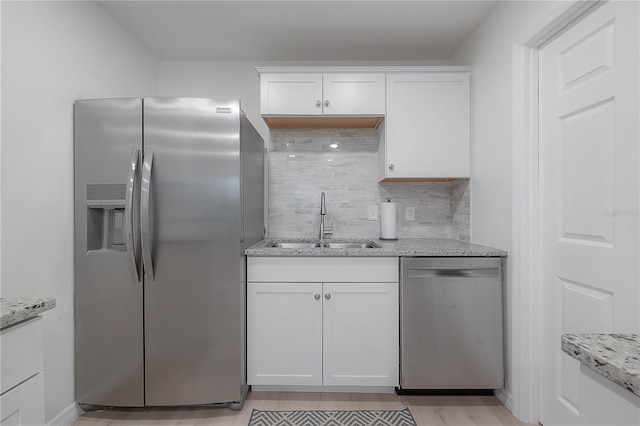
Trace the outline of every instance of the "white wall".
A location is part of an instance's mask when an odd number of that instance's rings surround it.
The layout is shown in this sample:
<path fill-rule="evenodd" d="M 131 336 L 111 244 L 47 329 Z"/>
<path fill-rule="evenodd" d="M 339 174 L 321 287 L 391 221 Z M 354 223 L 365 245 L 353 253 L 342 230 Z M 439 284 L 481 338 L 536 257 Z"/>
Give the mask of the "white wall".
<path fill-rule="evenodd" d="M 1 277 L 3 297 L 32 296 L 57 298 L 57 307 L 45 314 L 45 381 L 47 422 L 74 402 L 73 283 L 73 101 L 80 98 L 135 96 L 155 94 L 157 83 L 157 61 L 93 2 L 14 2 L 2 1 L 2 143 L 1 168 L 2 198 L 1 227 L 3 248 Z"/>
<path fill-rule="evenodd" d="M 2 154 L 2 139 L 1 135 L 2 125 L 2 112 L 1 101 L 0 104 L 0 189 L 2 186 Z M 1 275 L 2 267 L 2 227 L 0 226 L 0 298 L 2 295 L 2 273 Z M 0 99 L 2 99 L 2 63 L 1 59 L 2 55 L 0 53 Z M 2 15 L 2 6 L 3 2 L 0 2 L 0 46 L 2 46 L 2 33 L 1 29 Z M 0 224 L 2 223 L 2 198 L 0 195 Z M 1 189 L 0 194 L 1 196 Z"/>
<path fill-rule="evenodd" d="M 554 1 L 505 1 L 498 4 L 451 58 L 453 65 L 469 65 L 473 67 L 471 78 L 472 143 L 471 154 L 471 237 L 472 242 L 512 250 L 512 214 L 511 210 L 512 182 L 512 63 L 512 42 L 558 3 Z M 506 336 L 508 349 L 511 321 L 511 307 L 507 305 Z M 509 300 L 511 286 L 515 284 L 509 279 L 504 300 Z M 512 371 L 507 372 L 507 392 L 511 388 Z M 507 355 L 507 366 L 510 366 L 510 349 Z"/>

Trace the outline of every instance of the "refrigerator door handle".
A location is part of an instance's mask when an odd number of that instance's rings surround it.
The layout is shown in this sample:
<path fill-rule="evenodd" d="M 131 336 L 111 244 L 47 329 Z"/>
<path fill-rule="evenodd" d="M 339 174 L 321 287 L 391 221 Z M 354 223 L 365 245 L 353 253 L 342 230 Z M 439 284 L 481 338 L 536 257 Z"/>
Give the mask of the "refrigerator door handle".
<path fill-rule="evenodd" d="M 135 200 L 137 173 L 140 153 L 138 149 L 133 148 L 130 161 L 129 175 L 126 187 L 125 202 L 125 219 L 126 241 L 126 250 L 129 258 L 129 262 L 133 278 L 136 283 L 140 283 L 140 272 L 138 267 L 139 263 L 136 255 L 137 253 L 134 236 L 134 198 Z"/>
<path fill-rule="evenodd" d="M 146 275 L 150 281 L 154 281 L 154 271 L 152 255 L 151 214 L 151 184 L 154 150 L 153 148 L 146 148 L 144 154 L 144 159 L 142 169 L 141 189 L 140 218 L 141 232 L 142 254 Z"/>

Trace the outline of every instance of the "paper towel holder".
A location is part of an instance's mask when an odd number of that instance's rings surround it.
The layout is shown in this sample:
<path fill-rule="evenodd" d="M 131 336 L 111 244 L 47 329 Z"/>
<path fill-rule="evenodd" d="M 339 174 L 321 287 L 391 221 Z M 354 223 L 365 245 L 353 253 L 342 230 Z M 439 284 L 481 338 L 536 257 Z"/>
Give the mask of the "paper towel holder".
<path fill-rule="evenodd" d="M 395 219 L 395 210 L 394 208 L 392 222 L 393 220 L 393 231 L 390 233 L 394 236 L 388 236 L 382 237 L 386 233 L 382 230 L 383 224 L 383 220 L 382 216 L 380 221 L 381 227 L 381 235 L 378 240 L 387 241 L 397 241 L 398 239 L 396 235 L 396 233 L 395 226 L 396 228 Z M 387 203 L 391 203 L 391 197 L 387 197 Z M 381 208 L 381 215 L 382 215 L 384 215 L 383 210 L 385 210 Z M 389 233 L 388 230 L 387 233 Z"/>

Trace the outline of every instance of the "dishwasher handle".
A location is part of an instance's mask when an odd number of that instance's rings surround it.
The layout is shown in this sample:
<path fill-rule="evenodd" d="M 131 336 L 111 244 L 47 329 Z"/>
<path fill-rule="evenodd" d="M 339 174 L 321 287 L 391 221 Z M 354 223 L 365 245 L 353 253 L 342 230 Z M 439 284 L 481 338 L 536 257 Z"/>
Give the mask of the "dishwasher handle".
<path fill-rule="evenodd" d="M 480 267 L 472 268 L 420 268 L 412 267 L 405 270 L 405 276 L 408 278 L 471 278 L 495 278 L 500 276 L 500 269 L 495 267 L 490 267 L 484 268 Z"/>

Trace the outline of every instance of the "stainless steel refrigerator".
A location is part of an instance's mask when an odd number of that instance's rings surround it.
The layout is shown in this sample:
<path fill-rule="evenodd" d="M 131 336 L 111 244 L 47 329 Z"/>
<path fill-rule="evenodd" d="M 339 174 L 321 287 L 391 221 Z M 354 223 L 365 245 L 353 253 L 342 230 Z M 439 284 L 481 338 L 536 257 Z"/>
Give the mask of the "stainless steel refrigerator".
<path fill-rule="evenodd" d="M 182 98 L 127 98 L 123 99 L 76 100 L 74 109 L 75 181 L 75 364 L 77 401 L 87 409 L 97 406 L 141 407 L 225 403 L 239 409 L 246 394 L 245 363 L 245 248 L 264 237 L 263 140 L 244 115 L 237 100 Z"/>

